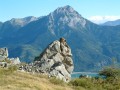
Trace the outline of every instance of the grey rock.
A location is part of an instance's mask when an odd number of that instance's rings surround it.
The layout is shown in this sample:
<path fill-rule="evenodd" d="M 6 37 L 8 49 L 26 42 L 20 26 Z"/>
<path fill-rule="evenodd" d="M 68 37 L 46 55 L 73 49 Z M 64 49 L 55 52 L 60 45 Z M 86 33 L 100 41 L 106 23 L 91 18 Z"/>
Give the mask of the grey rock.
<path fill-rule="evenodd" d="M 4 67 L 3 68 L 7 67 L 7 62 L 0 62 L 0 67 Z"/>
<path fill-rule="evenodd" d="M 16 65 L 21 63 L 19 58 L 18 57 L 16 58 L 10 58 L 8 59 L 12 62 L 10 63 Z"/>
<path fill-rule="evenodd" d="M 5 67 L 7 67 L 9 65 L 16 65 L 21 63 L 19 58 L 18 57 L 16 58 L 8 58 L 8 53 L 9 55 L 8 50 L 7 48 L 0 48 L 0 66 Z M 10 62 L 7 62 L 8 61 Z"/>
<path fill-rule="evenodd" d="M 3 60 L 8 57 L 8 49 L 6 48 L 0 48 L 0 60 Z"/>
<path fill-rule="evenodd" d="M 37 68 L 38 73 L 39 72 L 43 71 L 42 72 L 46 73 L 50 76 L 54 76 L 60 79 L 61 79 L 66 82 L 70 81 L 71 77 L 71 73 L 72 73 L 74 67 L 73 64 L 72 56 L 70 47 L 67 44 L 65 39 L 64 38 L 60 38 L 59 42 L 58 40 L 55 41 L 46 48 L 42 54 L 40 54 L 40 56 L 36 58 L 34 62 L 34 66 L 38 67 Z"/>

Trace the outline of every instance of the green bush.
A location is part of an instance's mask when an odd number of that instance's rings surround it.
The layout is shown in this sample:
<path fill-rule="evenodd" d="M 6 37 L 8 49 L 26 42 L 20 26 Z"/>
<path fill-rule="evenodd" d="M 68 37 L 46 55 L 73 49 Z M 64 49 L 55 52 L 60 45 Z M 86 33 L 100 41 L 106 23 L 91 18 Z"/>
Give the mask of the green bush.
<path fill-rule="evenodd" d="M 50 82 L 56 85 L 64 85 L 65 84 L 63 80 L 58 79 L 55 77 L 50 77 L 49 80 Z"/>
<path fill-rule="evenodd" d="M 79 78 L 77 79 L 71 80 L 70 83 L 71 85 L 76 86 L 80 86 L 86 88 L 91 88 L 93 85 L 93 83 L 91 83 L 91 79 L 87 78 Z"/>
<path fill-rule="evenodd" d="M 113 77 L 114 79 L 120 77 L 120 69 L 109 67 L 108 68 L 104 68 L 103 70 L 99 72 L 99 76 L 100 75 L 106 76 L 106 78 Z"/>
<path fill-rule="evenodd" d="M 105 79 L 99 78 L 95 79 L 97 78 L 78 78 L 74 79 L 69 82 L 69 85 L 74 86 L 72 87 L 76 90 L 119 90 L 120 88 L 120 79 L 119 78 L 117 79 L 113 79 L 113 77 L 109 77 Z"/>

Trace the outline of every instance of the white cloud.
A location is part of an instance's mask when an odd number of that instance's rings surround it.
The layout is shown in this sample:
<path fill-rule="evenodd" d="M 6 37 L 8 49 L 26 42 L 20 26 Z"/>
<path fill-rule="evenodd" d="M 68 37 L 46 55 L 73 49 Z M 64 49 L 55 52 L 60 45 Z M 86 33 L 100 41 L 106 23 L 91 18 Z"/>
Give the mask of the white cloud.
<path fill-rule="evenodd" d="M 107 21 L 113 21 L 119 19 L 120 19 L 120 16 L 92 16 L 87 19 L 93 22 L 98 24 L 103 23 Z"/>

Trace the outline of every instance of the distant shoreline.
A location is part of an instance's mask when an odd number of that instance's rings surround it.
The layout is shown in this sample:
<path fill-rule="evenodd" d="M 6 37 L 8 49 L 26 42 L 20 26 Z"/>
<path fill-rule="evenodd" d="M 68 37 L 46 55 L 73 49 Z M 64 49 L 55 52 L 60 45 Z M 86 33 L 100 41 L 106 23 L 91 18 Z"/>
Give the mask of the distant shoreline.
<path fill-rule="evenodd" d="M 96 72 L 74 72 L 71 74 L 99 74 Z"/>

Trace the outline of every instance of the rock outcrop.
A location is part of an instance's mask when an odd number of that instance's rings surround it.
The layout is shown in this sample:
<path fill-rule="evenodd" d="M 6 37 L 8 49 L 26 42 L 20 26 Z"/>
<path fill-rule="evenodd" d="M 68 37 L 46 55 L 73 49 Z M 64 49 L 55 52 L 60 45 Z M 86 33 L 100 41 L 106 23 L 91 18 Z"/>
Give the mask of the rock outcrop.
<path fill-rule="evenodd" d="M 0 60 L 3 60 L 8 57 L 8 49 L 6 48 L 0 48 Z"/>
<path fill-rule="evenodd" d="M 16 65 L 21 63 L 19 57 L 15 58 L 9 58 L 9 59 L 11 62 L 11 64 Z"/>
<path fill-rule="evenodd" d="M 60 40 L 57 40 L 52 43 L 46 48 L 42 54 L 39 55 L 41 56 L 36 57 L 34 63 L 33 62 L 34 66 L 34 67 L 38 68 L 36 70 L 36 72 L 44 73 L 46 73 L 50 76 L 54 76 L 65 81 L 66 82 L 68 82 L 71 78 L 71 74 L 73 70 L 74 67 L 72 57 L 71 50 L 69 46 L 67 44 L 65 39 L 64 38 L 60 38 Z"/>
<path fill-rule="evenodd" d="M 16 65 L 21 63 L 18 57 L 16 58 L 8 58 L 8 54 L 9 56 L 8 52 L 8 48 L 0 48 L 0 67 L 6 67 L 10 65 Z"/>

